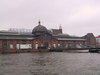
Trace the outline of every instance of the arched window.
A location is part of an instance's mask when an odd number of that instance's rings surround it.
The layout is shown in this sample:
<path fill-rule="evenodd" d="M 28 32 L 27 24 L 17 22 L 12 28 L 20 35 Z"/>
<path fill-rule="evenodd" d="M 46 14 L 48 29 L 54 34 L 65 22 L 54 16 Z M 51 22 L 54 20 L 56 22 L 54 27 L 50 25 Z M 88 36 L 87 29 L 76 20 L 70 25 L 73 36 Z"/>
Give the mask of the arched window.
<path fill-rule="evenodd" d="M 10 48 L 14 48 L 13 44 L 13 40 L 10 40 Z"/>
<path fill-rule="evenodd" d="M 56 48 L 56 44 L 54 42 L 53 47 Z"/>
<path fill-rule="evenodd" d="M 35 49 L 38 49 L 38 44 L 35 44 Z"/>

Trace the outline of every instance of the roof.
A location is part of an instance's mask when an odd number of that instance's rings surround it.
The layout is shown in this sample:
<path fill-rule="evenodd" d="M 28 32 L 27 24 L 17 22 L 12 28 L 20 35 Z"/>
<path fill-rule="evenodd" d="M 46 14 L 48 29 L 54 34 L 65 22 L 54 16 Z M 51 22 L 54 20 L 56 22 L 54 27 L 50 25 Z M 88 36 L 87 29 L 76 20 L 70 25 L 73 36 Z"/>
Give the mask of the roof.
<path fill-rule="evenodd" d="M 25 33 L 21 33 L 9 32 L 5 31 L 7 32 L 0 32 L 0 39 L 25 39 L 30 40 L 35 39 L 35 35 L 31 33 L 32 34 Z M 71 36 L 67 34 L 57 34 L 59 35 L 54 35 L 52 36 L 58 40 L 86 40 L 81 37 Z"/>
<path fill-rule="evenodd" d="M 60 34 L 56 35 L 53 36 L 57 37 L 72 37 L 70 35 L 66 34 Z"/>
<path fill-rule="evenodd" d="M 57 34 L 62 34 L 62 30 L 58 29 L 51 29 L 52 34 L 56 35 Z"/>
<path fill-rule="evenodd" d="M 47 28 L 42 25 L 40 25 L 36 26 L 33 30 L 32 33 L 37 32 L 48 32 Z"/>
<path fill-rule="evenodd" d="M 55 38 L 59 40 L 86 40 L 82 38 L 83 37 L 71 36 L 67 34 L 57 34 L 59 35 L 54 35 Z"/>
<path fill-rule="evenodd" d="M 85 39 L 79 38 L 56 38 L 59 40 L 70 40 L 79 41 L 77 40 L 85 41 Z"/>
<path fill-rule="evenodd" d="M 34 39 L 34 35 L 32 34 L 24 34 L 26 33 L 22 34 L 21 34 L 13 32 L 0 32 L 0 39 L 28 39 L 29 40 Z"/>
<path fill-rule="evenodd" d="M 33 36 L 32 32 L 31 34 L 29 33 L 23 33 L 11 32 L 4 32 L 0 31 L 0 35 L 14 35 L 25 36 L 25 35 L 29 36 Z"/>
<path fill-rule="evenodd" d="M 30 40 L 34 39 L 34 37 L 30 37 L 22 36 L 10 36 L 4 35 L 6 36 L 0 36 L 0 39 L 19 39 L 17 40 L 21 39 L 25 39 Z"/>

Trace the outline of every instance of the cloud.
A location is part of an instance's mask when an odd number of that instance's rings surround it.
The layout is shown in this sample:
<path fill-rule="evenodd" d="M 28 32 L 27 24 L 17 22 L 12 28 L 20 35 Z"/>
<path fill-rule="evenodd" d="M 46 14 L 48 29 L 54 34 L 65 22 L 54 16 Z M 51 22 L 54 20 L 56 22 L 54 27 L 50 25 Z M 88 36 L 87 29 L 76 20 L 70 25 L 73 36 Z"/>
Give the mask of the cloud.
<path fill-rule="evenodd" d="M 92 31 L 97 35 L 99 35 L 98 30 L 99 32 L 100 18 L 100 0 L 0 0 L 0 22 L 1 30 L 6 29 L 8 29 L 12 27 L 21 28 L 34 28 L 36 26 L 39 19 L 41 20 L 43 25 L 47 27 L 48 29 L 53 28 L 59 28 L 60 23 L 61 24 L 65 33 L 69 33 L 78 35 L 82 35 Z M 87 31 L 84 31 L 85 29 Z M 82 29 L 83 31 L 81 31 Z M 80 31 L 82 32 L 79 32 Z"/>
<path fill-rule="evenodd" d="M 78 23 L 81 22 L 79 23 L 90 21 L 96 17 L 94 16 L 96 16 L 100 15 L 100 7 L 84 7 L 86 8 L 82 8 L 77 12 L 69 16 L 69 22 L 73 21 L 74 23 Z"/>

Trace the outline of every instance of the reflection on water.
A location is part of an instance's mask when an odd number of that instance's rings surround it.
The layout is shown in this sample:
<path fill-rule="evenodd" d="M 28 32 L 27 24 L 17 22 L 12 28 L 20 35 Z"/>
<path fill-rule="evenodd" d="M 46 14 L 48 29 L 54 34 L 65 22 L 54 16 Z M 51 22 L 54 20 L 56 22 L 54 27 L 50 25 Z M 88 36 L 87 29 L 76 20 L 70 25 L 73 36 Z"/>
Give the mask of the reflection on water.
<path fill-rule="evenodd" d="M 0 54 L 0 75 L 100 75 L 100 54 L 98 53 L 79 53 L 63 52 L 39 52 L 35 53 L 25 53 L 9 54 Z"/>

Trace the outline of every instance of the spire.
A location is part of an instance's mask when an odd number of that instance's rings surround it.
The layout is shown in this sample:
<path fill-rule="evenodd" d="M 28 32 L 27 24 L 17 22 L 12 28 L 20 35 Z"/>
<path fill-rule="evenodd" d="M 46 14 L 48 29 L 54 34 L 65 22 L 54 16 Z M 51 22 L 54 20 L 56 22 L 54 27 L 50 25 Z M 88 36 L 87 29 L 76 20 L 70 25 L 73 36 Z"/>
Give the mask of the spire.
<path fill-rule="evenodd" d="M 38 24 L 41 25 L 41 22 L 39 20 Z"/>
<path fill-rule="evenodd" d="M 59 29 L 62 29 L 62 27 L 60 23 Z"/>
<path fill-rule="evenodd" d="M 62 27 L 60 23 L 59 30 L 62 35 L 63 31 L 62 33 Z"/>

